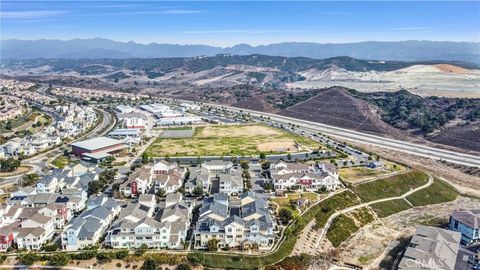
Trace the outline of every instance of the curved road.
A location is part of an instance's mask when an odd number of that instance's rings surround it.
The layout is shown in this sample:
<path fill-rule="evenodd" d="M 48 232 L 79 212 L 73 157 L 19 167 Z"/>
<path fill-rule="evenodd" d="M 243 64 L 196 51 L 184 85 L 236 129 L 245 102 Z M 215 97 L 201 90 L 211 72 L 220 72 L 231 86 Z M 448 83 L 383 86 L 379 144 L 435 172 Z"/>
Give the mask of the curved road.
<path fill-rule="evenodd" d="M 452 163 L 474 167 L 480 167 L 480 157 L 468 154 L 447 150 L 432 147 L 379 136 L 324 124 L 315 122 L 298 119 L 274 114 L 239 108 L 208 103 L 202 103 L 203 105 L 238 113 L 242 112 L 257 117 L 268 117 L 273 121 L 287 125 L 292 124 L 300 126 L 301 128 L 317 132 L 321 132 L 328 135 L 360 142 L 388 149 L 400 151 L 422 157 L 438 160 L 444 160 Z M 182 100 L 182 102 L 192 103 L 194 102 Z"/>
<path fill-rule="evenodd" d="M 29 173 L 36 173 L 40 171 L 44 168 L 48 166 L 49 162 L 59 155 L 63 153 L 61 147 L 66 145 L 60 145 L 55 148 L 27 159 L 23 160 L 22 163 L 34 167 Z M 103 115 L 102 122 L 97 125 L 93 130 L 69 143 L 70 144 L 73 142 L 81 140 L 88 139 L 106 134 L 116 124 L 116 120 L 109 112 L 99 109 L 97 111 Z M 4 177 L 0 179 L 0 186 L 8 185 L 13 183 L 17 183 L 21 179 L 23 175 L 18 175 L 16 176 Z"/>

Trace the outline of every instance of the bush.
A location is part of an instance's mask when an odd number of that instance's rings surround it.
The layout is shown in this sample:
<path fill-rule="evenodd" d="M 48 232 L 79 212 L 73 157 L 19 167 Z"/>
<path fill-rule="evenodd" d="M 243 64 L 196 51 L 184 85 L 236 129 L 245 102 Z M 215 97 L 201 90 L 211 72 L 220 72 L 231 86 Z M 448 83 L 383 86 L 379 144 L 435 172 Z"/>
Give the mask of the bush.
<path fill-rule="evenodd" d="M 50 256 L 48 263 L 51 266 L 63 266 L 67 265 L 70 260 L 70 258 L 67 254 L 63 253 L 59 253 L 53 256 Z"/>
<path fill-rule="evenodd" d="M 96 257 L 97 255 L 97 251 L 93 250 L 87 250 L 89 251 L 84 251 L 80 253 L 70 254 L 71 258 L 77 260 L 89 260 Z"/>
<path fill-rule="evenodd" d="M 121 260 L 127 257 L 129 252 L 127 251 L 129 250 L 121 250 L 117 251 L 115 255 L 116 259 L 120 259 Z"/>
<path fill-rule="evenodd" d="M 116 267 L 120 268 L 121 266 L 122 268 L 122 265 L 119 261 L 117 264 L 116 262 Z"/>
<path fill-rule="evenodd" d="M 49 244 L 51 245 L 46 245 L 44 248 L 45 251 L 49 252 L 53 252 L 57 250 L 58 250 L 58 245 L 54 244 Z"/>
<path fill-rule="evenodd" d="M 187 264 L 184 263 L 179 265 L 176 267 L 176 270 L 189 270 L 192 268 Z"/>
<path fill-rule="evenodd" d="M 28 265 L 32 265 L 35 261 L 39 260 L 39 256 L 35 253 L 27 253 L 19 256 L 18 259 L 21 264 Z"/>
<path fill-rule="evenodd" d="M 114 252 L 101 252 L 96 255 L 97 260 L 104 262 L 110 262 L 111 260 L 116 258 L 116 253 Z"/>

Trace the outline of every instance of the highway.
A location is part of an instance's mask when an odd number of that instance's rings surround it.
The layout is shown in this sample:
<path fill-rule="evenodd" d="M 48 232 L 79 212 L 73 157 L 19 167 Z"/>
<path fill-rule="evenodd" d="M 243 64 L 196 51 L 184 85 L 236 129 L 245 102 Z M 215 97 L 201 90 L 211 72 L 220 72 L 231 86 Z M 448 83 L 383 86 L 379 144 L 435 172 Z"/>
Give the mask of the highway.
<path fill-rule="evenodd" d="M 204 106 L 208 106 L 220 109 L 225 109 L 232 112 L 242 113 L 248 113 L 252 116 L 259 117 L 263 116 L 264 118 L 269 117 L 271 121 L 277 122 L 286 125 L 292 124 L 300 126 L 300 128 L 314 132 L 320 132 L 327 135 L 349 140 L 398 151 L 422 157 L 438 160 L 442 160 L 453 163 L 473 167 L 480 167 L 480 157 L 474 155 L 436 148 L 419 144 L 412 143 L 356 131 L 324 124 L 268 113 L 222 105 L 207 103 L 203 103 Z M 181 102 L 192 103 L 191 101 L 186 101 Z"/>

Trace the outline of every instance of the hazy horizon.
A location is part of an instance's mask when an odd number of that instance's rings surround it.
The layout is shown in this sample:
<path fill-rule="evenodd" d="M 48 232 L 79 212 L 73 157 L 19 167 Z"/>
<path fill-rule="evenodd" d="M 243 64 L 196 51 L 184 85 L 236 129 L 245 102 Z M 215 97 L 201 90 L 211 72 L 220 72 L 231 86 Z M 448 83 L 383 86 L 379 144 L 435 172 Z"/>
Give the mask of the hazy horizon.
<path fill-rule="evenodd" d="M 122 42 L 132 41 L 141 44 L 158 43 L 162 44 L 203 45 L 222 47 L 229 47 L 239 44 L 248 44 L 252 46 L 265 45 L 288 42 L 299 42 L 340 44 L 372 41 L 387 42 L 418 40 L 464 42 L 480 42 L 480 27 L 478 20 L 480 13 L 480 2 L 298 2 L 146 2 L 124 1 L 92 2 L 88 1 L 72 2 L 45 1 L 39 2 L 1 1 L 1 40 L 15 39 L 26 40 L 50 39 L 61 40 L 102 38 Z"/>

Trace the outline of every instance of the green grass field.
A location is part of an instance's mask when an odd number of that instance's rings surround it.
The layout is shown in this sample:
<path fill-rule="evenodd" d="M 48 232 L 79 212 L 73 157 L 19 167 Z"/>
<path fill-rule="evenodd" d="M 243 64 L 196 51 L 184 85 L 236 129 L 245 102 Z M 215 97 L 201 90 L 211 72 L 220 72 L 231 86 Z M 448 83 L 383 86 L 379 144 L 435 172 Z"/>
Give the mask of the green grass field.
<path fill-rule="evenodd" d="M 247 124 L 243 125 L 213 125 L 201 127 L 196 127 L 192 138 L 157 138 L 149 147 L 146 151 L 149 156 L 156 157 L 161 157 L 168 156 L 172 157 L 179 156 L 243 156 L 255 155 L 261 153 L 276 153 L 297 152 L 302 150 L 319 149 L 320 144 L 312 140 L 292 133 L 258 124 Z M 299 149 L 297 143 L 302 146 Z"/>
<path fill-rule="evenodd" d="M 434 181 L 432 185 L 426 188 L 416 192 L 412 194 L 406 198 L 412 205 L 417 206 L 421 206 L 440 203 L 449 202 L 455 200 L 459 195 L 457 191 L 451 186 L 447 183 L 443 181 L 438 179 L 434 179 Z"/>
<path fill-rule="evenodd" d="M 412 189 L 416 188 L 425 184 L 428 182 L 428 175 L 422 172 L 418 171 L 413 171 L 402 174 L 393 176 L 370 182 L 351 187 L 352 189 L 363 201 L 367 202 L 376 200 L 384 198 L 400 196 L 405 193 Z"/>
<path fill-rule="evenodd" d="M 389 201 L 381 202 L 370 205 L 375 212 L 377 213 L 378 217 L 382 218 L 387 217 L 394 214 L 410 209 L 411 207 L 405 199 L 396 199 L 398 200 L 393 200 Z"/>

